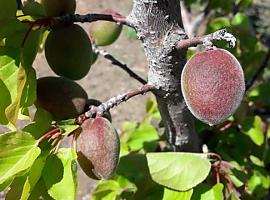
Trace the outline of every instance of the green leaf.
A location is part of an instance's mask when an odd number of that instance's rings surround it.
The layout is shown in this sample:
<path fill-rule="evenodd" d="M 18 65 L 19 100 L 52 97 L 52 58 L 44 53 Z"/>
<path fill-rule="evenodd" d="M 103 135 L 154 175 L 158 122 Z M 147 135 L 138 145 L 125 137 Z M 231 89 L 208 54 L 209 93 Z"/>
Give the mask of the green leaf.
<path fill-rule="evenodd" d="M 223 192 L 223 188 L 224 188 L 223 184 L 219 183 L 220 184 L 217 184 L 209 190 L 206 192 L 202 194 L 200 199 L 203 200 L 220 200 L 224 199 Z"/>
<path fill-rule="evenodd" d="M 255 102 L 261 104 L 268 106 L 266 107 L 270 108 L 270 100 L 269 95 L 270 87 L 270 83 L 264 83 L 266 84 L 262 84 L 252 90 L 249 95 L 249 99 L 253 101 L 257 101 Z"/>
<path fill-rule="evenodd" d="M 39 197 L 43 197 L 43 199 L 48 200 L 54 200 L 48 193 L 46 186 L 43 179 L 41 178 L 35 186 L 31 193 L 31 194 L 28 199 L 29 200 L 36 200 L 41 198 Z"/>
<path fill-rule="evenodd" d="M 106 181 L 101 181 L 97 186 L 94 192 L 93 193 L 92 199 L 95 200 L 113 200 L 118 198 L 122 192 L 122 189 L 117 181 L 112 180 L 108 180 Z"/>
<path fill-rule="evenodd" d="M 32 66 L 33 63 L 36 57 L 39 47 L 40 39 L 42 32 L 39 28 L 38 30 L 32 30 L 28 36 L 25 43 L 22 51 L 23 65 L 26 66 Z M 26 32 L 24 30 L 23 35 L 24 37 L 26 33 Z M 18 43 L 21 44 L 21 43 L 22 42 Z"/>
<path fill-rule="evenodd" d="M 207 32 L 209 33 L 219 30 L 223 28 L 226 28 L 230 26 L 230 22 L 229 22 L 228 18 L 224 17 L 218 17 L 220 18 L 216 18 L 209 22 L 211 23 L 208 24 L 208 28 Z"/>
<path fill-rule="evenodd" d="M 252 171 L 252 174 L 250 179 L 249 179 L 247 184 L 249 192 L 253 195 L 255 199 L 263 199 L 264 196 L 267 195 L 269 187 L 270 187 L 270 180 L 269 173 L 265 170 L 261 168 L 260 170 L 259 168 L 257 169 Z"/>
<path fill-rule="evenodd" d="M 39 3 L 35 1 L 31 2 L 33 1 L 29 1 L 25 2 L 25 3 L 22 9 L 22 10 L 25 15 L 35 16 L 44 17 L 46 16 L 46 13 L 44 7 Z"/>
<path fill-rule="evenodd" d="M 1 12 L 0 13 L 0 20 L 2 19 L 15 17 L 16 15 L 17 5 L 17 1 L 15 0 L 1 0 L 0 3 Z"/>
<path fill-rule="evenodd" d="M 149 98 L 148 97 L 146 104 L 146 111 L 150 118 L 153 117 L 159 119 L 161 119 L 160 113 L 158 109 L 158 106 L 156 101 Z"/>
<path fill-rule="evenodd" d="M 193 193 L 193 190 L 192 189 L 187 191 L 176 191 L 165 188 L 164 189 L 164 195 L 162 200 L 179 200 L 177 199 L 182 200 L 190 200 Z"/>
<path fill-rule="evenodd" d="M 6 112 L 5 111 L 8 120 L 14 125 L 16 124 L 19 112 L 21 101 L 22 94 L 26 83 L 27 81 L 27 73 L 25 69 L 21 66 L 20 66 L 18 71 L 17 78 L 17 95 L 15 100 L 12 104 L 7 107 Z"/>
<path fill-rule="evenodd" d="M 269 188 L 270 184 L 270 178 L 268 174 L 266 172 L 264 173 L 258 170 L 254 170 L 252 175 L 248 182 L 248 187 L 251 192 L 252 192 L 257 189 L 256 188 L 261 186 L 262 187 L 266 189 Z"/>
<path fill-rule="evenodd" d="M 35 187 L 39 180 L 41 176 L 43 168 L 44 168 L 47 156 L 47 153 L 44 153 L 38 157 L 35 161 L 30 170 L 28 175 L 27 176 L 26 180 L 23 186 L 22 194 L 20 200 L 27 200 L 31 194 L 31 193 Z"/>
<path fill-rule="evenodd" d="M 248 31 L 250 27 L 250 23 L 249 19 L 247 15 L 243 13 L 238 13 L 232 18 L 231 23 L 232 25 L 236 26 L 241 29 L 244 30 Z"/>
<path fill-rule="evenodd" d="M 21 107 L 25 108 L 33 105 L 36 99 L 36 83 L 37 85 L 36 77 L 36 73 L 34 69 L 34 68 L 31 67 L 28 71 L 27 78 L 27 80 L 23 89 L 22 95 L 21 98 L 21 102 L 20 107 Z"/>
<path fill-rule="evenodd" d="M 127 143 L 131 151 L 137 151 L 143 148 L 149 151 L 154 150 L 157 144 L 157 141 L 159 138 L 156 130 L 152 125 L 148 124 L 141 124 L 132 134 Z"/>
<path fill-rule="evenodd" d="M 50 113 L 45 110 L 41 108 L 37 108 L 37 110 L 35 114 L 33 122 L 30 124 L 29 124 L 23 128 L 23 131 L 31 133 L 35 138 L 36 139 L 40 138 L 43 134 L 47 132 L 51 127 L 52 117 Z"/>
<path fill-rule="evenodd" d="M 13 182 L 10 187 L 10 189 L 7 194 L 5 198 L 7 200 L 19 200 L 21 196 L 24 183 L 26 179 L 26 177 L 24 176 L 19 176 L 21 177 L 17 177 Z"/>
<path fill-rule="evenodd" d="M 12 101 L 15 101 L 17 93 L 17 77 L 19 66 L 19 51 L 17 50 L 0 47 L 0 78 L 4 83 L 9 91 L 11 98 Z"/>
<path fill-rule="evenodd" d="M 212 187 L 212 186 L 203 183 L 203 184 L 198 185 L 194 190 L 192 197 L 192 200 L 222 200 L 224 199 L 223 192 L 223 188 L 224 188 L 223 184 L 219 183 Z"/>
<path fill-rule="evenodd" d="M 1 192 L 10 186 L 14 180 L 14 178 L 12 178 L 8 179 L 8 180 L 1 184 L 0 185 L 0 192 Z"/>
<path fill-rule="evenodd" d="M 254 143 L 259 146 L 261 146 L 264 142 L 264 137 L 262 127 L 262 121 L 260 117 L 258 116 L 254 116 L 256 117 L 249 118 L 246 120 L 245 121 L 242 128 L 244 133 L 249 136 Z"/>
<path fill-rule="evenodd" d="M 207 159 L 206 155 L 202 154 L 188 153 L 150 153 L 146 154 L 148 165 L 152 179 L 156 182 L 160 184 L 175 190 L 184 191 L 188 190 L 194 187 L 206 179 L 210 171 L 211 165 L 210 161 Z"/>
<path fill-rule="evenodd" d="M 251 5 L 252 4 L 254 0 L 237 0 L 236 3 L 237 3 L 239 7 L 246 7 Z"/>
<path fill-rule="evenodd" d="M 92 199 L 95 200 L 101 200 L 118 199 L 122 199 L 123 195 L 127 194 L 128 193 L 132 195 L 136 192 L 137 189 L 136 186 L 127 179 L 121 176 L 119 176 L 115 179 L 117 180 L 104 180 L 99 182 L 94 192 L 93 193 Z"/>
<path fill-rule="evenodd" d="M 49 157 L 44 168 L 42 177 L 43 177 L 46 186 L 51 197 L 52 197 L 57 200 L 72 200 L 76 199 L 77 185 L 77 174 L 76 153 L 71 149 L 60 149 L 58 153 L 55 156 L 54 154 Z"/>
<path fill-rule="evenodd" d="M 5 125 L 8 124 L 8 121 L 5 114 L 5 110 L 7 107 L 11 102 L 11 97 L 9 92 L 6 86 L 2 80 L 0 78 L 0 92 L 1 96 L 0 107 L 0 123 Z"/>
<path fill-rule="evenodd" d="M 64 120 L 57 123 L 57 127 L 59 127 L 64 135 L 68 135 L 80 127 L 80 126 L 76 124 L 76 120 L 74 119 L 70 119 L 68 120 Z"/>
<path fill-rule="evenodd" d="M 17 175 L 27 169 L 30 168 L 40 153 L 40 149 L 37 147 L 38 143 L 36 141 L 29 133 L 23 132 L 17 131 L 19 132 L 11 132 L 4 134 L 0 136 L 0 146 L 1 150 L 0 155 L 0 184 L 1 184 Z"/>

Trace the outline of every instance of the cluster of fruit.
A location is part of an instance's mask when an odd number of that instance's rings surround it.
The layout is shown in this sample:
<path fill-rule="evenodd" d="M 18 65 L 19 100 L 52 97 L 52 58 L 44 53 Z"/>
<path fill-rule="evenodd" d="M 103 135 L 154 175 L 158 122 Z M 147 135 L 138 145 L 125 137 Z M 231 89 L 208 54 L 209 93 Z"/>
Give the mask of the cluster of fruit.
<path fill-rule="evenodd" d="M 91 66 L 98 57 L 92 50 L 92 41 L 98 46 L 104 46 L 112 44 L 119 36 L 121 32 L 122 26 L 112 22 L 104 21 L 99 21 L 91 24 L 90 31 L 91 41 L 87 33 L 79 25 L 73 24 L 59 24 L 53 27 L 48 36 L 45 43 L 45 55 L 49 65 L 54 72 L 61 77 L 48 77 L 40 78 L 37 82 L 37 100 L 36 105 L 45 109 L 51 113 L 56 121 L 71 118 L 75 118 L 90 108 L 88 106 L 97 106 L 102 103 L 97 100 L 88 100 L 88 96 L 81 86 L 77 84 L 74 80 L 78 80 L 86 76 Z M 193 115 L 202 121 L 211 125 L 217 124 L 224 121 L 235 112 L 243 97 L 245 90 L 245 85 L 243 71 L 237 59 L 230 53 L 222 49 L 212 48 L 195 55 L 188 61 L 183 70 L 181 80 L 182 91 L 186 104 Z M 77 136 L 77 147 L 78 161 L 83 170 L 89 177 L 97 179 L 105 179 L 110 177 L 116 169 L 119 157 L 119 137 L 112 125 L 109 111 L 103 116 L 96 116 L 85 121 L 80 128 L 80 132 Z M 74 14 L 76 6 L 76 0 L 42 0 L 42 4 L 48 17 L 52 17 L 70 14 Z"/>
<path fill-rule="evenodd" d="M 90 106 L 99 106 L 101 102 L 94 99 L 88 99 L 88 95 L 82 87 L 74 81 L 85 77 L 88 73 L 91 66 L 98 57 L 92 50 L 92 41 L 98 46 L 104 46 L 112 44 L 119 36 L 123 27 L 113 22 L 103 21 L 99 21 L 92 24 L 89 31 L 91 39 L 82 27 L 76 24 L 58 24 L 52 27 L 45 42 L 45 57 L 50 67 L 59 77 L 45 77 L 37 79 L 37 96 L 36 105 L 46 110 L 52 114 L 54 120 L 58 121 L 77 117 L 88 110 Z M 99 179 L 109 178 L 114 171 L 117 165 L 119 157 L 119 152 L 120 146 L 119 137 L 111 123 L 111 117 L 109 111 L 102 116 L 98 116 L 95 118 L 86 120 L 81 126 L 77 139 L 77 146 L 78 162 L 86 174 L 92 178 Z M 44 8 L 47 17 L 56 17 L 69 14 L 74 14 L 76 7 L 76 0 L 42 0 L 40 5 Z"/>

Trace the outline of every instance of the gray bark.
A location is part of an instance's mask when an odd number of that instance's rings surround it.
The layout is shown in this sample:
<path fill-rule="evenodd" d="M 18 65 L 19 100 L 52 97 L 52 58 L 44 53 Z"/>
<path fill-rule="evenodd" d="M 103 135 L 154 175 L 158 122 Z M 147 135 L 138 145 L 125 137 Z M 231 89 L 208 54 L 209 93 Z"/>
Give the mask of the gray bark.
<path fill-rule="evenodd" d="M 186 50 L 180 50 L 176 48 L 176 44 L 180 41 L 187 38 L 187 36 L 184 30 L 181 17 L 180 0 L 134 0 L 133 8 L 127 19 L 128 23 L 132 24 L 135 28 L 139 37 L 143 43 L 149 66 L 148 79 L 148 84 L 154 85 L 157 89 L 154 93 L 156 97 L 163 122 L 167 132 L 168 139 L 173 148 L 174 151 L 184 151 L 195 152 L 199 150 L 198 136 L 195 130 L 193 122 L 193 118 L 186 106 L 181 91 L 181 72 L 186 61 Z"/>

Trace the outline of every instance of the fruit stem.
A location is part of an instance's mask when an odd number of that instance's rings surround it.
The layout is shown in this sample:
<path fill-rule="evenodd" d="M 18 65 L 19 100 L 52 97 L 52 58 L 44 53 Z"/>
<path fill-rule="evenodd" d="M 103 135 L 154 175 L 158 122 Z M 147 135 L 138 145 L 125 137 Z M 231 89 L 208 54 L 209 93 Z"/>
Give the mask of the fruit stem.
<path fill-rule="evenodd" d="M 60 128 L 55 128 L 53 129 L 42 136 L 38 139 L 37 140 L 38 143 L 42 142 L 44 139 L 47 139 L 60 132 Z"/>

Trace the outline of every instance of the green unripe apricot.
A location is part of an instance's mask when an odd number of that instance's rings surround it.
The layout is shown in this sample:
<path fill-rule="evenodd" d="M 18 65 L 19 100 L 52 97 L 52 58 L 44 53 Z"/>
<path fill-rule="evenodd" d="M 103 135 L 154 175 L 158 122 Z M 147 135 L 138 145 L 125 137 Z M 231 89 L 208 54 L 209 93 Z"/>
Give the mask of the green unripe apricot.
<path fill-rule="evenodd" d="M 91 57 L 91 65 L 93 65 L 96 61 L 98 57 L 98 55 L 96 53 L 92 52 Z"/>
<path fill-rule="evenodd" d="M 35 1 L 26 1 L 23 6 L 22 10 L 25 15 L 28 15 L 36 17 L 39 16 L 37 17 L 42 17 L 46 16 L 46 13 L 44 7 L 39 3 Z"/>
<path fill-rule="evenodd" d="M 91 42 L 86 32 L 78 25 L 73 24 L 69 26 L 59 26 L 54 28 L 49 34 L 46 41 L 45 46 L 45 55 L 48 63 L 51 68 L 57 75 L 65 77 L 74 80 L 78 80 L 82 78 L 89 72 L 92 62 L 92 49 Z"/>
<path fill-rule="evenodd" d="M 47 16 L 52 17 L 54 17 L 69 14 L 73 14 L 75 13 L 76 5 L 76 0 L 42 0 L 41 2 L 44 7 L 44 8 L 46 12 Z"/>
<path fill-rule="evenodd" d="M 81 86 L 75 82 L 65 78 L 61 77 L 44 77 L 37 80 L 37 96 L 36 105 L 43 108 L 52 114 L 55 120 L 60 120 L 74 118 L 83 113 L 86 104 L 87 98 L 87 94 Z"/>
<path fill-rule="evenodd" d="M 116 41 L 120 34 L 123 26 L 116 23 L 107 21 L 97 21 L 99 22 L 94 22 L 90 27 L 89 34 L 90 32 L 90 36 L 94 39 L 96 45 L 99 46 L 106 46 L 111 44 Z"/>

